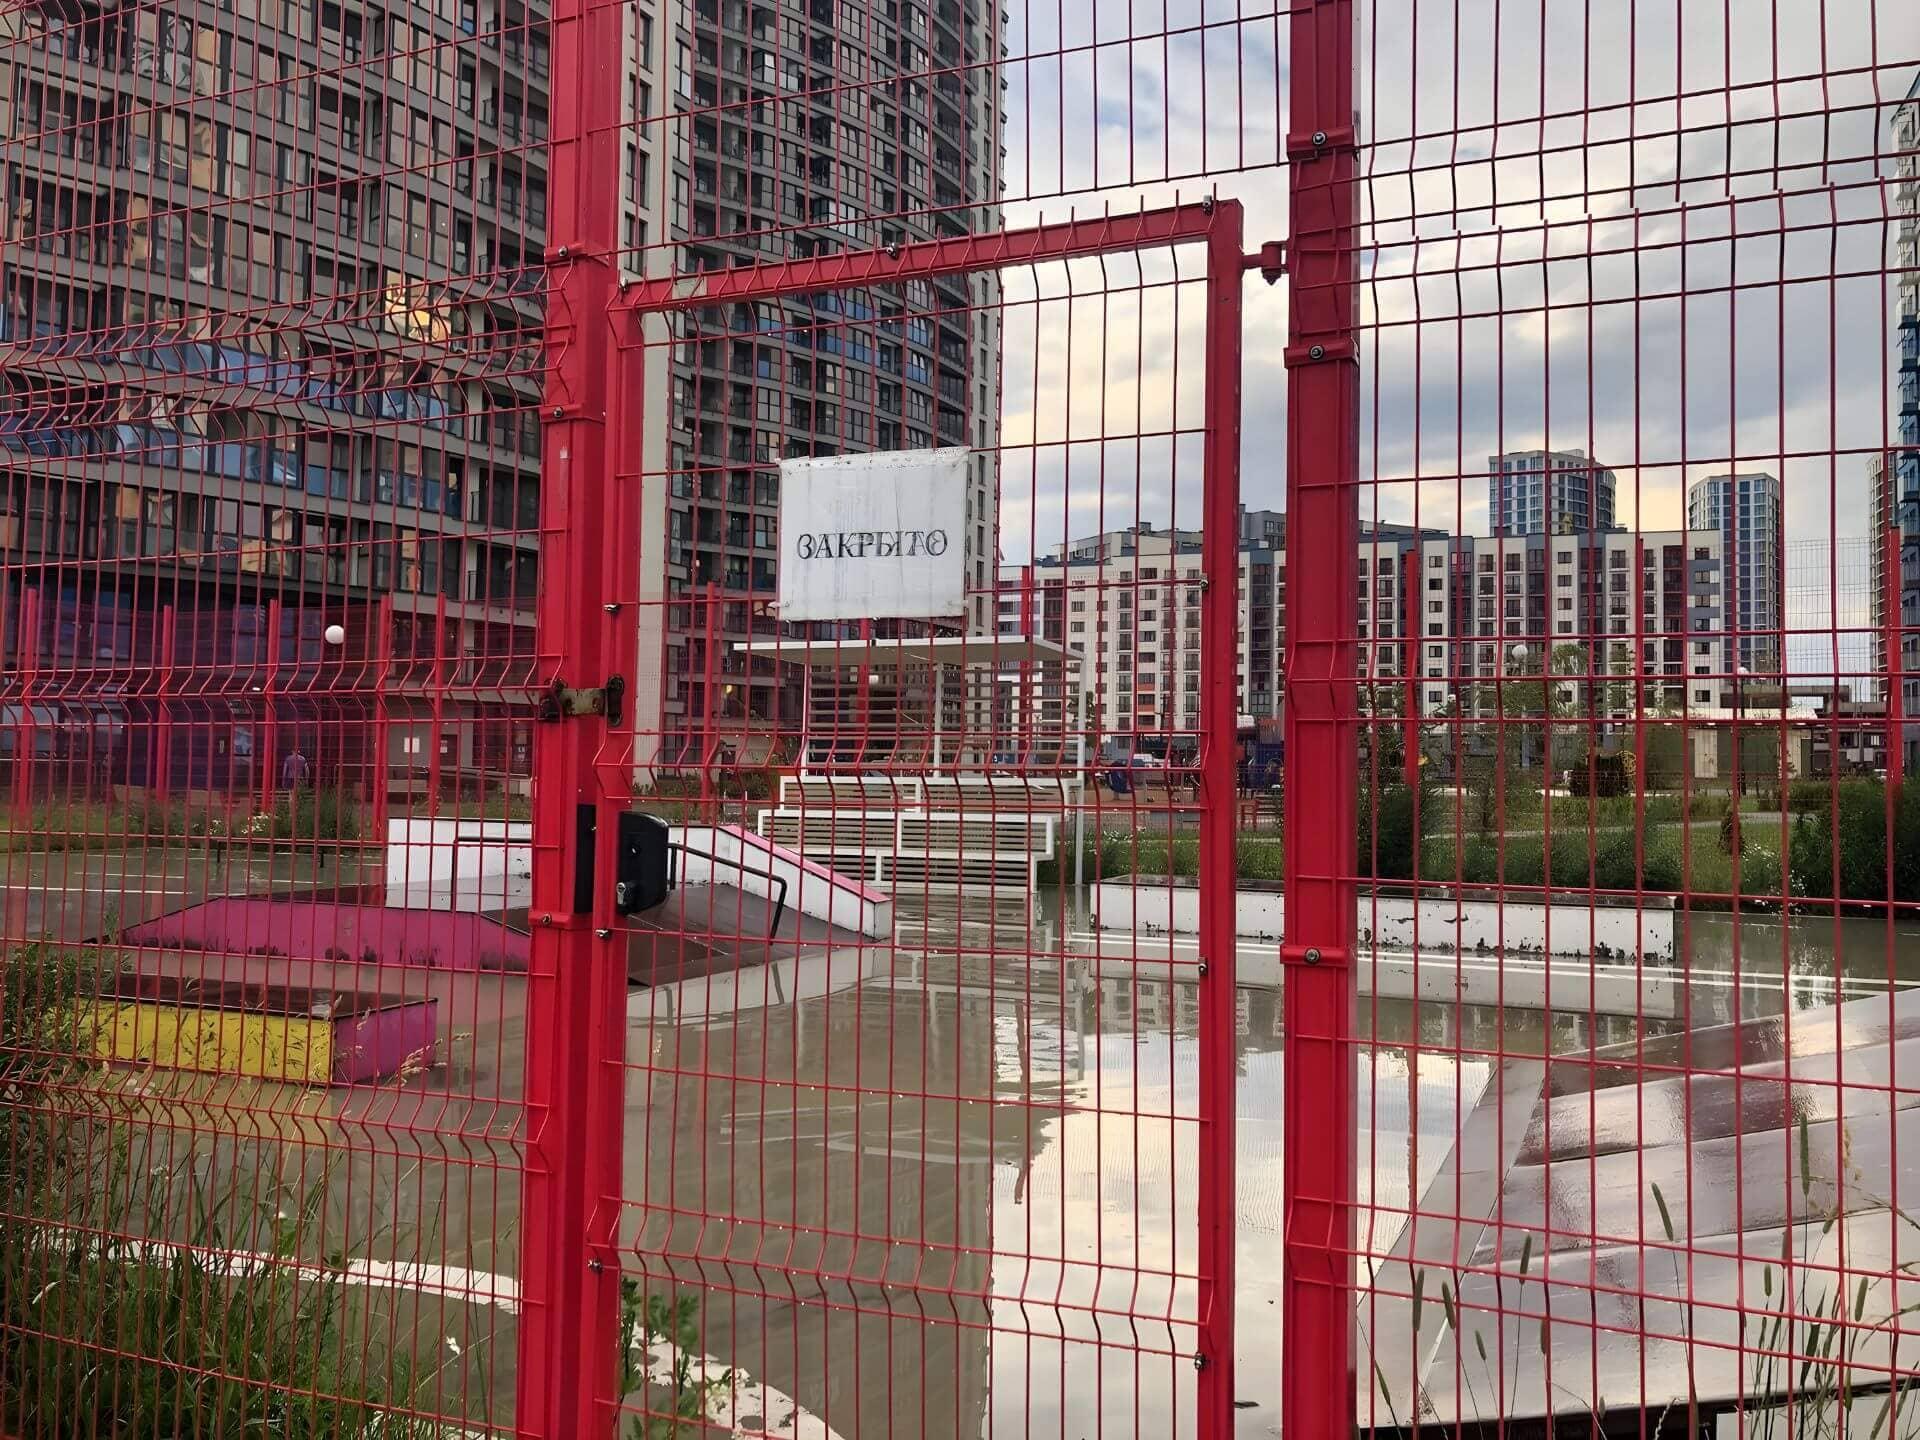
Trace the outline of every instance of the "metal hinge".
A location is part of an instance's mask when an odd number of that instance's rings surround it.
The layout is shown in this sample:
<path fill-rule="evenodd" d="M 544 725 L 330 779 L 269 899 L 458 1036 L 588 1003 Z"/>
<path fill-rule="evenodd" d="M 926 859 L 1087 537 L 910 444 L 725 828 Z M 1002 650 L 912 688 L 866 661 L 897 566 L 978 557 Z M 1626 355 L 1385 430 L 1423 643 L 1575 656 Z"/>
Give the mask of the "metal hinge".
<path fill-rule="evenodd" d="M 1247 270 L 1258 270 L 1269 285 L 1273 285 L 1287 273 L 1287 254 L 1284 242 L 1275 241 L 1264 243 L 1258 251 L 1247 254 L 1242 257 L 1243 268 Z"/>
<path fill-rule="evenodd" d="M 555 722 L 565 718 L 604 716 L 610 725 L 620 723 L 626 683 L 623 677 L 617 674 L 609 677 L 601 688 L 574 688 L 557 680 L 542 697 L 538 709 L 538 718 L 544 722 Z"/>

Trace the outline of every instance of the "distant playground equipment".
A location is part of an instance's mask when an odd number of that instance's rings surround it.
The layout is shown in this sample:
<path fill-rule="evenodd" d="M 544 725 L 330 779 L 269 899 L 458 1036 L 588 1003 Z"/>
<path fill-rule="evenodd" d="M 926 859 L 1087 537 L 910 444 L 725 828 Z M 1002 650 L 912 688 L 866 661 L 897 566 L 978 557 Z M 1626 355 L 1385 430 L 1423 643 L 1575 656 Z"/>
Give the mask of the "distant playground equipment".
<path fill-rule="evenodd" d="M 942 893 L 966 887 L 1025 894 L 1035 886 L 1040 863 L 1056 858 L 1067 816 L 1079 818 L 1086 763 L 1079 656 L 1039 637 L 924 635 L 861 639 L 793 639 L 742 644 L 745 658 L 800 667 L 805 687 L 798 773 L 781 777 L 775 802 L 754 817 L 760 835 L 859 884 Z"/>

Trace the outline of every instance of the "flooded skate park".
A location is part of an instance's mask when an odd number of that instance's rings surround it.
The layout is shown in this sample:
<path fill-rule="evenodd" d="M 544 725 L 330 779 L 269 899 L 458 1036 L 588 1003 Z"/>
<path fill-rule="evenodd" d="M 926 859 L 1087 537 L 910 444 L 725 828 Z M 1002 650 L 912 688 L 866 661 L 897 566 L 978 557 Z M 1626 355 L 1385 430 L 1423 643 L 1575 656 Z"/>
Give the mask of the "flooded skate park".
<path fill-rule="evenodd" d="M 1172 1434 L 1194 1378 L 1199 961 L 1192 937 L 1102 927 L 1094 894 L 1063 885 L 986 900 L 896 896 L 881 913 L 819 918 L 707 877 L 635 928 L 628 951 L 622 1202 L 601 1216 L 609 1263 L 687 1318 L 675 1342 L 655 1336 L 642 1364 L 658 1379 L 687 1353 L 717 1425 L 812 1436 L 1073 1433 L 1073 1414 L 1127 1417 L 1127 1434 Z M 1383 1344 L 1359 1405 L 1374 1429 L 1473 1416 L 1485 1345 L 1507 1415 L 1544 1412 L 1544 1373 L 1586 1403 L 1631 1407 L 1660 1387 L 1661 1346 L 1552 1309 L 1553 1270 L 1608 1263 L 1593 1236 L 1639 1234 L 1649 1185 L 1663 1185 L 1661 1216 L 1698 1240 L 1809 1224 L 1778 1211 L 1793 1164 L 1856 1255 L 1896 1252 L 1895 1217 L 1917 1197 L 1848 1193 L 1838 1157 L 1887 1152 L 1908 1134 L 1913 1098 L 1886 1080 L 1920 1035 L 1920 932 L 1874 920 L 1677 913 L 1667 958 L 1580 960 L 1462 945 L 1434 926 L 1416 949 L 1382 930 L 1363 952 L 1357 1008 L 1360 1218 L 1361 1326 L 1419 1341 Z M 432 1030 L 425 1052 L 342 1085 L 123 1062 L 111 1073 L 145 1118 L 134 1150 L 175 1185 L 247 1169 L 256 1196 L 317 1194 L 338 1276 L 367 1296 L 364 1344 L 433 1347 L 438 1386 L 481 1432 L 508 1421 L 515 1384 L 525 1040 L 524 907 L 470 905 L 500 936 L 479 966 L 395 962 L 395 945 L 337 946 L 344 907 L 391 897 L 292 865 L 169 864 L 154 868 L 154 904 L 112 922 L 140 968 L 169 982 L 419 1002 Z M 1277 1434 L 1280 1291 L 1283 1023 L 1276 943 L 1242 938 L 1236 960 L 1239 1433 Z M 1408 1313 L 1411 1271 L 1492 1259 L 1529 1215 L 1542 1227 L 1526 1247 L 1539 1302 L 1524 1331 L 1434 1334 L 1436 1304 Z M 81 873 L 114 874 L 96 888 L 132 894 L 130 860 L 77 855 L 73 881 L 14 856 L 8 889 L 22 933 L 96 939 L 104 932 Z M 1696 1071 L 1722 1051 L 1734 1076 L 1688 1075 L 1670 1059 L 1679 1045 Z M 1861 1099 L 1831 1083 L 1841 1071 L 1883 1087 Z M 1826 1075 L 1826 1090 L 1781 1084 L 1789 1052 L 1796 1076 Z M 1485 1237 L 1461 1218 L 1499 1212 L 1502 1229 Z M 303 893 L 335 907 L 289 922 Z M 1482 995 L 1475 968 L 1498 975 L 1499 996 Z M 1698 1380 L 1738 1394 L 1736 1374 Z"/>

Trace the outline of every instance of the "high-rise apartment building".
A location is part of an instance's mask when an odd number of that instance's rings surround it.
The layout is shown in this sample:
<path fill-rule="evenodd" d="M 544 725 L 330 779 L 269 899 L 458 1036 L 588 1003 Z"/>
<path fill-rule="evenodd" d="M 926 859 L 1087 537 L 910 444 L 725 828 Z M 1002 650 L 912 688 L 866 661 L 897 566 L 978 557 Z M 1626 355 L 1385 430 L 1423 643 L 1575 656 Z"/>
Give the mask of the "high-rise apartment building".
<path fill-rule="evenodd" d="M 1492 535 L 1574 532 L 1611 529 L 1616 524 L 1616 475 L 1580 450 L 1564 451 L 1532 450 L 1493 455 L 1488 458 L 1488 526 Z"/>
<path fill-rule="evenodd" d="M 223 664 L 258 647 L 310 669 L 323 608 L 357 607 L 351 651 L 392 659 L 530 655 L 538 573 L 543 245 L 547 226 L 548 10 L 527 0 L 279 0 L 271 7 L 13 7 L 0 20 L 0 201 L 4 201 L 0 533 L 11 615 L 32 589 L 50 644 L 82 644 L 131 667 L 156 660 L 152 617 L 174 604 L 212 634 L 282 626 L 281 641 L 223 640 Z M 794 300 L 750 316 L 690 313 L 679 344 L 650 352 L 648 427 L 648 534 L 666 534 L 640 598 L 717 600 L 712 630 L 691 604 L 642 606 L 650 624 L 632 689 L 641 731 L 665 731 L 684 756 L 692 738 L 792 719 L 793 678 L 740 660 L 731 642 L 774 629 L 780 460 L 795 456 L 952 445 L 971 447 L 966 543 L 971 628 L 990 629 L 997 550 L 998 286 L 977 276 Z M 1002 162 L 998 10 L 977 0 L 921 5 L 699 3 L 668 19 L 651 0 L 629 0 L 622 260 L 628 271 L 711 268 L 993 227 Z M 525 773 L 532 722 L 501 713 L 451 741 L 480 770 Z M 406 769 L 449 743 L 406 721 L 389 728 L 389 762 Z M 373 737 L 342 723 L 336 741 L 371 771 Z M 240 716 L 220 755 L 250 754 L 252 720 Z M 221 781 L 197 755 L 194 783 Z"/>
<path fill-rule="evenodd" d="M 284 692 L 319 683 L 322 615 L 349 618 L 347 655 L 383 665 L 389 694 L 427 687 L 436 658 L 477 688 L 531 654 L 539 552 L 542 241 L 547 219 L 548 40 L 545 8 L 522 0 L 275 0 L 274 5 L 10 6 L 0 18 L 0 352 L 0 547 L 10 664 L 86 664 L 91 685 L 141 691 L 152 669 L 265 665 Z M 372 727 L 282 714 L 265 724 L 326 769 L 424 768 L 430 753 L 508 780 L 531 764 L 531 720 L 502 706 L 431 733 L 402 716 L 378 757 Z M 165 760 L 132 746 L 115 761 L 135 782 L 236 788 L 264 767 L 262 715 L 228 700 L 174 730 Z"/>
<path fill-rule="evenodd" d="M 1543 669 L 1609 678 L 1593 688 L 1569 681 L 1580 712 L 1617 720 L 1635 714 L 1721 709 L 1729 693 L 1719 674 L 1724 610 L 1719 532 L 1624 532 L 1485 537 L 1385 524 L 1365 530 L 1358 541 L 1357 674 L 1393 700 L 1428 715 L 1479 713 L 1494 679 Z M 1197 731 L 1200 722 L 1200 532 L 1134 527 L 1075 542 L 1029 565 L 1002 567 L 998 611 L 1001 636 L 1037 635 L 1089 659 L 1087 687 L 1102 738 L 1120 742 Z M 1240 621 L 1239 709 L 1256 720 L 1282 714 L 1287 586 L 1284 514 L 1243 510 L 1239 564 Z"/>
<path fill-rule="evenodd" d="M 759 731 L 798 714 L 796 681 L 770 661 L 740 658 L 732 642 L 779 632 L 767 603 L 776 598 L 780 460 L 874 450 L 971 446 L 966 518 L 968 628 L 991 630 L 997 557 L 998 283 L 978 274 L 792 298 L 747 314 L 689 313 L 679 334 L 672 374 L 667 588 L 667 619 L 664 723 L 668 759 L 699 753 L 709 737 Z M 684 272 L 908 242 L 996 227 L 1001 183 L 1000 12 L 989 0 L 816 0 L 777 6 L 745 0 L 695 0 L 674 40 L 677 103 L 667 225 Z M 720 605 L 710 633 L 704 616 L 709 599 Z"/>
<path fill-rule="evenodd" d="M 1582 712 L 1589 703 L 1607 718 L 1621 718 L 1643 705 L 1649 710 L 1717 709 L 1725 702 L 1719 659 L 1725 609 L 1720 536 L 1716 531 L 1605 532 L 1427 539 L 1411 562 L 1418 574 L 1398 577 L 1403 600 L 1403 630 L 1412 636 L 1425 712 L 1442 713 L 1457 702 L 1467 714 L 1488 694 L 1483 683 L 1504 676 L 1552 669 L 1584 676 L 1609 677 L 1591 697 L 1575 685 Z"/>
<path fill-rule="evenodd" d="M 1895 276 L 1895 387 L 1890 452 L 1869 462 L 1877 540 L 1890 527 L 1900 531 L 1898 594 L 1902 634 L 1900 668 L 1905 715 L 1920 713 L 1920 656 L 1920 77 L 1916 77 L 1904 102 L 1893 112 L 1892 137 L 1897 181 L 1891 192 L 1898 217 L 1892 262 Z M 1886 546 L 1874 545 L 1874 620 L 1876 668 L 1884 675 L 1890 672 L 1884 639 L 1890 617 L 1885 613 L 1896 587 L 1888 583 Z M 1909 725 L 1902 740 L 1909 772 L 1920 765 L 1920 729 Z"/>
<path fill-rule="evenodd" d="M 1695 483 L 1688 493 L 1688 527 L 1719 532 L 1728 610 L 1721 668 L 1732 677 L 1743 670 L 1756 674 L 1778 674 L 1782 671 L 1785 632 L 1784 512 L 1782 483 L 1770 474 L 1754 472 L 1709 477 Z"/>
<path fill-rule="evenodd" d="M 1202 562 L 1200 531 L 1139 526 L 1112 531 L 1062 547 L 1031 565 L 1001 567 L 997 633 L 1045 638 L 1089 659 L 1086 687 L 1103 738 L 1197 732 L 1200 723 Z M 1285 515 L 1278 511 L 1242 509 L 1238 567 L 1239 614 L 1238 712 L 1258 720 L 1281 714 L 1287 596 Z M 1405 674 L 1400 557 L 1445 532 L 1386 525 L 1365 532 L 1358 547 L 1363 572 L 1378 564 L 1380 591 L 1366 609 L 1362 662 L 1370 672 L 1390 677 Z"/>

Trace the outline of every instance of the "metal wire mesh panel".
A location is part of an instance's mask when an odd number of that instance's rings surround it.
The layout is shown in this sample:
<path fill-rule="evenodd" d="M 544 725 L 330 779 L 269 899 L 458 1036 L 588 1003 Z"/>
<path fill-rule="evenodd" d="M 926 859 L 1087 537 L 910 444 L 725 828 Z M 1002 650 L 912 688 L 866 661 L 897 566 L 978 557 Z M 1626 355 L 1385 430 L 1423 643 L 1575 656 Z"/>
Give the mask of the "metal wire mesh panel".
<path fill-rule="evenodd" d="M 1355 1055 L 1377 1086 L 1360 1092 L 1353 1272 L 1359 1287 L 1355 1404 L 1366 1428 L 1910 1434 L 1914 1290 L 1912 910 L 1904 502 L 1914 456 L 1913 117 L 1920 28 L 1911 9 L 1878 5 L 1548 5 L 1360 6 L 1358 204 L 1351 235 L 1359 301 L 1359 534 L 1318 575 L 1358 603 L 1343 624 L 1360 824 L 1344 905 L 1355 914 Z M 1376 1088 L 1389 1067 L 1416 1078 L 1392 1100 Z"/>
<path fill-rule="evenodd" d="M 520 6 L 6 4 L 0 11 L 0 750 L 5 802 L 0 1035 L 5 1125 L 0 1203 L 0 1428 L 17 1435 L 450 1434 L 512 1426 L 535 639 L 540 530 L 541 269 L 548 65 L 545 15 Z"/>
<path fill-rule="evenodd" d="M 729 484 L 774 492 L 780 588 L 704 582 L 640 603 L 641 690 L 662 693 L 663 720 L 634 734 L 637 805 L 671 820 L 678 890 L 629 943 L 623 1175 L 596 1210 L 642 1345 L 621 1376 L 624 1416 L 667 1424 L 691 1403 L 722 1424 L 791 1412 L 838 1434 L 1029 1434 L 1098 1411 L 1116 1433 L 1168 1433 L 1201 1404 L 1193 1357 L 1223 1346 L 1231 1172 L 1202 1153 L 1208 1135 L 1231 1130 L 1231 1087 L 1201 1031 L 1230 1023 L 1231 960 L 1208 976 L 1190 942 L 1099 940 L 1075 883 L 1110 870 L 1115 905 L 1196 908 L 1191 868 L 1209 813 L 1232 822 L 1232 662 L 1203 660 L 1201 632 L 1232 641 L 1231 590 L 1218 591 L 1203 626 L 1203 518 L 1233 545 L 1232 362 L 1237 306 L 1211 331 L 1220 296 L 1240 287 L 1239 207 L 1210 204 L 1121 216 L 635 285 L 622 370 L 677 377 L 665 467 L 639 466 L 639 491 L 692 496 L 691 567 L 706 568 Z M 807 428 L 896 424 L 908 378 L 982 333 L 999 340 L 997 441 L 844 457 Z M 766 449 L 727 457 L 707 421 L 742 372 L 773 392 Z M 1116 694 L 1101 663 L 1139 634 L 1150 685 Z M 1102 544 L 1067 543 L 1080 511 L 1112 517 Z M 1123 412 L 1085 382 L 1094 372 L 1131 394 Z M 886 576 L 948 576 L 938 600 Z"/>
<path fill-rule="evenodd" d="M 47 1435 L 1269 1434 L 1472 1427 L 1911 1434 L 1914 808 L 1920 576 L 1920 17 L 1885 0 L 1484 0 L 1005 5 L 969 0 L 173 0 L 0 0 L 0 1432 Z"/>

